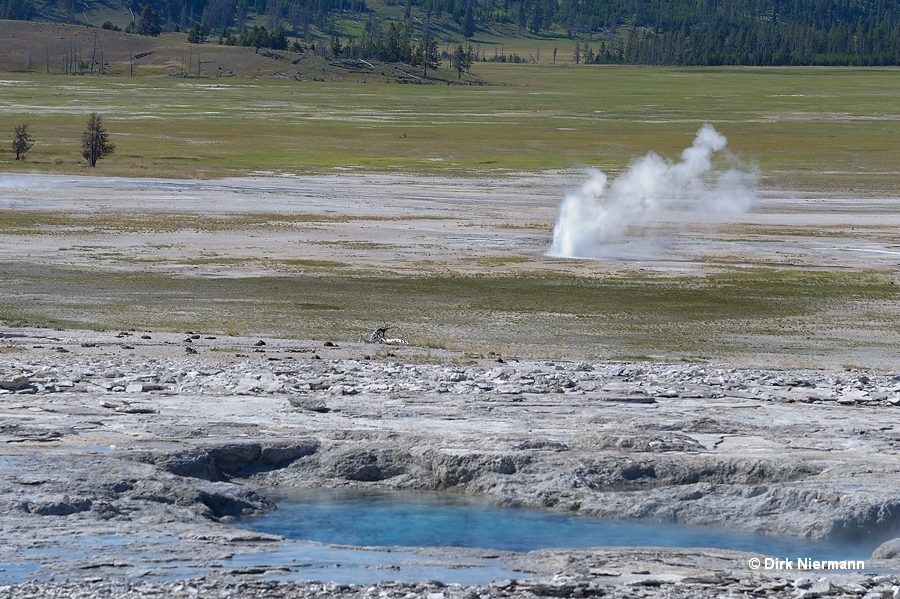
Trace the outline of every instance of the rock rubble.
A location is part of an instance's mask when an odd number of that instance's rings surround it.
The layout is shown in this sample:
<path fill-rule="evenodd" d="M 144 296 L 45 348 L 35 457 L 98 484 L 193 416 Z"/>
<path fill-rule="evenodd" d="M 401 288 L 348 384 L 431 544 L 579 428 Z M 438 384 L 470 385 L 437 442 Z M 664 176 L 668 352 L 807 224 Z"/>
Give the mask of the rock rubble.
<path fill-rule="evenodd" d="M 254 364 L 249 361 L 223 366 L 177 362 L 141 362 L 130 357 L 111 360 L 91 360 L 72 364 L 71 360 L 42 360 L 38 365 L 19 360 L 3 360 L 0 376 L 0 394 L 96 393 L 103 392 L 130 394 L 148 393 L 245 395 L 272 394 L 336 396 L 362 394 L 438 394 L 519 396 L 557 394 L 593 394 L 605 400 L 700 398 L 712 399 L 737 398 L 783 403 L 834 403 L 842 405 L 900 406 L 900 374 L 853 371 L 839 372 L 800 370 L 737 369 L 723 366 L 694 366 L 678 364 L 570 363 L 546 361 L 508 361 L 501 366 L 383 363 L 370 360 L 330 360 L 296 361 L 290 365 L 275 363 Z"/>
<path fill-rule="evenodd" d="M 427 597 L 432 599 L 547 596 L 678 597 L 761 596 L 892 596 L 896 579 L 814 571 L 802 580 L 746 571 L 746 557 L 719 552 L 699 561 L 666 549 L 643 554 L 627 568 L 567 550 L 508 559 L 523 572 L 522 580 L 500 585 L 463 587 L 381 582 L 374 586 L 279 582 L 264 570 L 208 571 L 233 555 L 259 551 L 284 541 L 227 527 L 234 518 L 273 509 L 263 490 L 273 485 L 431 490 L 485 496 L 502 505 L 528 506 L 620 518 L 724 526 L 745 531 L 836 539 L 867 539 L 873 549 L 900 526 L 900 492 L 887 484 L 900 470 L 900 428 L 895 429 L 900 377 L 891 372 L 753 369 L 716 365 L 518 360 L 506 357 L 421 356 L 416 348 L 392 348 L 393 357 L 373 359 L 366 344 L 333 344 L 188 335 L 26 330 L 8 338 L 0 359 L 0 527 L 6 543 L 0 550 L 0 563 L 17 563 L 31 551 L 48 551 L 39 566 L 54 581 L 21 581 L 0 589 L 0 597 L 110 596 Z M 75 555 L 71 538 L 129 538 L 127 550 L 104 549 L 95 557 Z M 888 542 L 872 558 L 889 568 L 898 552 Z M 167 563 L 185 567 L 179 580 L 165 582 Z"/>
<path fill-rule="evenodd" d="M 604 597 L 612 599 L 637 599 L 651 597 L 666 599 L 719 599 L 723 597 L 766 597 L 800 599 L 827 597 L 838 599 L 890 599 L 897 596 L 900 578 L 883 575 L 860 577 L 855 581 L 845 579 L 838 582 L 825 577 L 812 581 L 804 579 L 795 580 L 749 575 L 738 577 L 722 572 L 709 575 L 686 578 L 678 582 L 656 579 L 643 579 L 627 585 L 614 586 L 560 578 L 545 582 L 506 580 L 483 586 L 446 585 L 436 581 L 420 583 L 385 582 L 368 585 L 311 582 L 283 582 L 215 577 L 204 577 L 170 582 L 148 582 L 93 579 L 76 582 L 50 583 L 30 583 L 0 586 L 0 599 L 93 599 L 99 597 L 114 597 L 118 599 L 133 599 L 151 597 L 165 597 L 173 599 L 194 599 L 198 597 L 293 599 L 321 598 L 362 599 L 526 599 L 534 597 Z"/>

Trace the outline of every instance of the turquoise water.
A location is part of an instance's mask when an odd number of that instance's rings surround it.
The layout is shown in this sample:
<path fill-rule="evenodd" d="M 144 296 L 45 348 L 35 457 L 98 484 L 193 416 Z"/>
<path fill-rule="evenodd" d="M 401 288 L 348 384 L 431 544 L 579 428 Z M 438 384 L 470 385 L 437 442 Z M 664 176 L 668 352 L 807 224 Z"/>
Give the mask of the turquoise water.
<path fill-rule="evenodd" d="M 279 507 L 275 512 L 240 521 L 239 526 L 257 531 L 331 544 L 382 547 L 396 546 L 415 547 L 472 547 L 523 552 L 541 548 L 622 546 L 706 547 L 737 550 L 773 557 L 814 557 L 818 559 L 867 559 L 882 539 L 859 542 L 830 542 L 752 534 L 723 529 L 643 522 L 609 520 L 537 510 L 493 507 L 486 502 L 448 494 L 406 492 L 402 493 L 288 489 L 263 490 Z"/>

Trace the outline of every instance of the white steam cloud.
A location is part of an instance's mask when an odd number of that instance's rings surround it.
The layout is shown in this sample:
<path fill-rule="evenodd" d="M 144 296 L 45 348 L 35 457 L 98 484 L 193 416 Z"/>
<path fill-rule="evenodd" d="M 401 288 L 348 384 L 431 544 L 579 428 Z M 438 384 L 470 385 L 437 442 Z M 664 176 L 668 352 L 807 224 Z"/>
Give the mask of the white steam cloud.
<path fill-rule="evenodd" d="M 561 203 L 548 256 L 575 258 L 604 258 L 621 251 L 615 247 L 626 235 L 644 230 L 663 210 L 679 210 L 691 222 L 707 222 L 746 212 L 755 200 L 756 179 L 753 174 L 732 168 L 717 174 L 712 172 L 712 156 L 726 147 L 727 139 L 707 123 L 698 130 L 692 146 L 683 151 L 679 163 L 667 160 L 652 152 L 632 163 L 629 168 L 609 185 L 607 175 L 597 170 L 590 171 L 591 176 L 577 191 L 568 193 Z"/>

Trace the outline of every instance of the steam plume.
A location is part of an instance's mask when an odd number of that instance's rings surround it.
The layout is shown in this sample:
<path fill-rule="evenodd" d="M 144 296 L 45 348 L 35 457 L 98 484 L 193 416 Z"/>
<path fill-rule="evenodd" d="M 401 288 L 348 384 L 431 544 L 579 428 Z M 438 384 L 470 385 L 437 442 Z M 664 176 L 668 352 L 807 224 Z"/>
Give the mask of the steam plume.
<path fill-rule="evenodd" d="M 667 160 L 652 152 L 632 163 L 628 169 L 607 186 L 608 178 L 602 171 L 591 170 L 589 179 L 576 191 L 568 193 L 560 206 L 548 256 L 576 258 L 598 258 L 609 257 L 611 245 L 629 234 L 645 227 L 663 210 L 680 209 L 692 221 L 699 222 L 747 212 L 755 197 L 755 176 L 733 168 L 711 177 L 712 154 L 725 148 L 728 140 L 707 123 L 698 130 L 692 146 L 683 151 L 679 163 Z"/>

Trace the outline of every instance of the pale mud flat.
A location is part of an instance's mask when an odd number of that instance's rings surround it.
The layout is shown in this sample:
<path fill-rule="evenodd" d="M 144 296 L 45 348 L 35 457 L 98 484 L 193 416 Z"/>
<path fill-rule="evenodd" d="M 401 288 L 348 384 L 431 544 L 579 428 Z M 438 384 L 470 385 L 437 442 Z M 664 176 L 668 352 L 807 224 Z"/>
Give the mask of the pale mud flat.
<path fill-rule="evenodd" d="M 379 583 L 337 581 L 336 569 L 297 543 L 232 528 L 232 518 L 273 509 L 260 490 L 273 485 L 429 490 L 484 496 L 504 504 L 624 518 L 720 526 L 761 533 L 876 542 L 900 535 L 900 493 L 897 489 L 900 381 L 891 370 L 896 354 L 884 349 L 862 370 L 753 369 L 714 365 L 554 361 L 453 363 L 459 352 L 432 351 L 426 364 L 416 347 L 396 347 L 385 361 L 370 344 L 317 342 L 148 332 L 88 332 L 5 327 L 0 340 L 0 525 L 2 529 L 0 597 L 260 596 L 475 597 L 531 596 L 700 597 L 737 596 L 894 596 L 897 560 L 889 547 L 859 568 L 801 571 L 749 569 L 754 553 L 652 548 L 546 550 L 523 555 L 473 550 L 411 550 L 396 564 L 337 554 L 328 558 L 364 573 L 389 573 Z M 107 224 L 69 234 L 0 236 L 2 263 L 239 277 L 278 270 L 290 260 L 332 261 L 370 272 L 564 272 L 594 276 L 645 269 L 665 274 L 699 273 L 718 266 L 769 265 L 896 272 L 900 257 L 894 199 L 849 199 L 768 194 L 748 213 L 727 222 L 689 222 L 676 210 L 662 214 L 606 261 L 544 258 L 561 194 L 582 182 L 578 172 L 501 179 L 446 180 L 383 176 L 236 179 L 209 182 L 0 175 L 0 208 L 108 218 L 199 213 L 233 219 L 248 214 L 318 215 L 335 217 L 255 230 L 250 226 L 189 234 L 151 225 L 119 232 Z M 503 582 L 447 586 L 406 576 L 417 569 L 483 572 L 495 567 Z M 288 546 L 297 550 L 296 561 L 270 561 Z M 197 263 L 196 256 L 224 259 Z"/>
<path fill-rule="evenodd" d="M 0 208 L 27 224 L 29 213 L 53 217 L 23 229 L 0 230 L 0 261 L 7 279 L 0 282 L 13 305 L 49 306 L 42 315 L 91 329 L 89 291 L 71 284 L 60 302 L 53 287 L 17 284 L 40 276 L 43 268 L 97 284 L 106 300 L 103 273 L 159 275 L 184 280 L 262 276 L 410 277 L 460 275 L 561 277 L 678 279 L 687 286 L 709 274 L 777 270 L 782 276 L 870 272 L 883 281 L 894 281 L 900 264 L 900 217 L 894 197 L 849 198 L 762 190 L 748 213 L 724 217 L 672 202 L 610 247 L 604 260 L 548 258 L 560 200 L 583 184 L 589 174 L 572 171 L 494 178 L 447 178 L 354 174 L 302 177 L 263 177 L 199 181 L 0 174 Z M 648 356 L 659 359 L 725 359 L 737 365 L 895 368 L 900 344 L 900 305 L 894 299 L 875 302 L 822 303 L 798 317 L 778 315 L 749 330 L 738 324 L 708 328 L 696 337 L 716 335 L 727 356 L 696 349 L 640 348 L 640 335 L 653 335 L 652 327 L 621 336 L 597 334 L 579 357 Z M 475 335 L 456 324 L 468 317 L 463 311 L 442 322 L 409 322 L 419 329 L 402 333 L 431 345 L 504 352 L 535 356 L 560 356 L 574 351 L 566 337 L 582 339 L 577 318 L 550 311 L 535 322 L 531 314 L 515 313 L 506 319 L 479 312 L 485 335 Z M 551 335 L 567 327 L 554 347 L 541 346 L 541 335 Z M 67 319 L 66 305 L 84 305 L 86 315 Z M 501 340 L 502 348 L 489 347 L 488 333 Z M 669 327 L 671 336 L 692 333 L 690 326 L 681 333 Z M 241 327 L 229 327 L 226 314 L 219 332 Z M 368 332 L 369 322 L 349 338 Z M 354 291 L 366 293 L 363 281 Z"/>
<path fill-rule="evenodd" d="M 0 239 L 0 259 L 62 265 L 187 272 L 201 276 L 238 276 L 276 270 L 282 260 L 338 261 L 352 268 L 388 272 L 484 272 L 486 265 L 478 259 L 501 259 L 490 264 L 491 270 L 567 272 L 592 275 L 636 269 L 691 274 L 718 265 L 762 265 L 830 269 L 870 269 L 895 271 L 900 263 L 900 217 L 896 198 L 848 198 L 764 192 L 745 215 L 713 216 L 672 204 L 651 219 L 642 230 L 630 230 L 627 240 L 612 245 L 606 260 L 564 260 L 546 257 L 559 204 L 566 192 L 580 186 L 588 175 L 573 171 L 502 178 L 451 179 L 357 174 L 304 177 L 269 177 L 195 181 L 0 174 L 0 209 L 46 211 L 97 218 L 97 230 L 83 231 L 83 221 L 72 234 L 6 236 Z M 315 215 L 335 220 L 284 223 L 282 227 L 225 226 L 215 231 L 168 231 L 147 221 L 139 231 L 118 231 L 103 219 L 120 215 L 201 215 L 224 218 L 251 215 Z M 184 265 L 199 257 L 258 260 L 262 262 Z"/>

